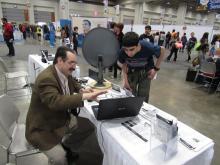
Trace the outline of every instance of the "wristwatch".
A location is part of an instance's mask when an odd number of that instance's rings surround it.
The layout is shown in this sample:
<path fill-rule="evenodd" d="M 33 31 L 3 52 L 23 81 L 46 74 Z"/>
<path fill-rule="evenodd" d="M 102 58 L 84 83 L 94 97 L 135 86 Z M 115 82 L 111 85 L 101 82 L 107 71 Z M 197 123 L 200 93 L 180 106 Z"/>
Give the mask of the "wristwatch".
<path fill-rule="evenodd" d="M 156 71 L 159 71 L 161 69 L 155 66 L 152 68 Z"/>

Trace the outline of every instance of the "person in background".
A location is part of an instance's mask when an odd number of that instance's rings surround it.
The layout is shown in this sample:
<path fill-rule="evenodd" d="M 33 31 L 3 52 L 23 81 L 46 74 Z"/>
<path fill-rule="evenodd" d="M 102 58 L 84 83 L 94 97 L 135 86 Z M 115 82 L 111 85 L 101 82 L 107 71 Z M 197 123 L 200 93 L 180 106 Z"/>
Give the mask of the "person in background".
<path fill-rule="evenodd" d="M 170 45 L 171 35 L 172 34 L 168 31 L 166 35 L 166 39 L 165 48 L 168 48 L 169 50 Z"/>
<path fill-rule="evenodd" d="M 171 39 L 173 39 L 176 35 L 176 31 L 177 30 L 173 29 L 171 35 Z"/>
<path fill-rule="evenodd" d="M 191 36 L 188 41 L 187 46 L 187 52 L 188 58 L 189 59 L 185 60 L 189 62 L 191 59 L 191 52 L 195 45 L 197 41 L 196 37 L 194 37 L 195 33 L 193 32 L 190 34 Z"/>
<path fill-rule="evenodd" d="M 114 32 L 114 28 L 116 24 L 116 22 L 109 22 L 108 27 L 110 31 Z"/>
<path fill-rule="evenodd" d="M 20 32 L 21 31 L 23 35 L 23 39 L 26 40 L 26 26 L 27 25 L 23 24 L 21 26 Z"/>
<path fill-rule="evenodd" d="M 147 41 L 143 40 L 139 41 L 139 35 L 134 32 L 127 32 L 124 36 L 122 42 L 122 48 L 119 53 L 119 56 L 118 61 L 121 65 L 122 67 L 123 79 L 123 87 L 131 91 L 134 96 L 136 96 L 145 97 L 145 101 L 148 102 L 149 100 L 149 96 L 150 86 L 151 80 L 155 77 L 156 73 L 156 72 L 160 70 L 160 64 L 162 61 L 164 56 L 165 50 L 164 48 L 159 46 L 155 46 L 151 43 Z M 153 57 L 154 55 L 157 59 L 155 64 L 154 65 L 154 61 Z"/>
<path fill-rule="evenodd" d="M 51 37 L 49 37 L 50 41 L 50 47 L 53 47 L 51 48 L 55 47 L 55 27 L 52 22 L 49 24 L 49 32 L 50 30 L 49 34 L 50 32 L 49 36 Z"/>
<path fill-rule="evenodd" d="M 184 51 L 187 41 L 186 33 L 185 32 L 181 38 L 181 40 L 183 47 L 179 50 L 183 52 L 184 52 Z"/>
<path fill-rule="evenodd" d="M 166 38 L 165 32 L 164 31 L 160 31 L 159 40 L 158 44 L 159 46 L 163 46 L 164 42 Z"/>
<path fill-rule="evenodd" d="M 202 61 L 205 61 L 206 59 L 206 55 L 209 50 L 209 44 L 202 44 L 204 45 L 200 45 L 197 49 L 198 53 L 199 64 L 198 62 L 199 66 L 201 66 Z"/>
<path fill-rule="evenodd" d="M 208 44 L 208 39 L 209 33 L 207 32 L 205 32 L 200 40 L 201 45 L 206 44 Z"/>
<path fill-rule="evenodd" d="M 178 39 L 178 35 L 175 35 L 173 39 L 172 38 L 172 43 L 170 53 L 168 57 L 167 56 L 167 61 L 171 61 L 170 60 L 174 52 L 174 57 L 173 62 L 176 62 L 177 58 L 177 55 L 178 51 L 182 46 L 181 47 L 182 44 L 179 38 Z"/>
<path fill-rule="evenodd" d="M 153 45 L 154 43 L 154 38 L 152 34 L 151 36 L 151 27 L 152 26 L 148 25 L 146 26 L 145 27 L 145 33 L 141 35 L 140 34 L 139 40 L 145 40 L 152 43 Z"/>
<path fill-rule="evenodd" d="M 213 37 L 211 44 L 211 48 L 209 54 L 209 55 L 213 57 L 215 54 L 216 49 L 219 49 L 220 47 L 220 34 L 215 34 Z"/>
<path fill-rule="evenodd" d="M 8 23 L 7 19 L 5 18 L 0 19 L 2 20 L 3 26 L 3 36 L 7 46 L 9 50 L 9 53 L 6 55 L 11 56 L 15 56 L 15 52 L 13 44 L 14 38 L 13 31 L 13 27 L 11 23 Z"/>
<path fill-rule="evenodd" d="M 30 35 L 31 35 L 33 39 L 35 39 L 34 30 L 34 25 L 30 25 Z"/>
<path fill-rule="evenodd" d="M 72 40 L 74 48 L 74 50 L 76 53 L 77 56 L 78 54 L 77 48 L 78 46 L 78 34 L 79 36 L 78 32 L 78 28 L 76 25 L 73 29 L 73 35 Z"/>
<path fill-rule="evenodd" d="M 26 29 L 27 37 L 31 38 L 30 37 L 30 26 L 31 25 L 27 24 Z"/>
<path fill-rule="evenodd" d="M 115 24 L 114 28 L 114 32 L 117 39 L 119 43 L 120 49 L 122 46 L 122 40 L 124 36 L 124 35 L 123 31 L 122 33 L 124 26 L 122 23 L 118 23 L 116 24 Z M 113 67 L 114 69 L 113 77 L 116 78 L 117 78 L 117 69 L 119 68 L 117 62 L 118 61 L 116 61 Z"/>
<path fill-rule="evenodd" d="M 38 37 L 38 41 L 41 41 L 41 27 L 39 26 L 37 26 L 37 31 L 36 32 Z"/>
<path fill-rule="evenodd" d="M 154 37 L 154 45 L 156 45 L 157 46 L 159 42 L 159 38 L 160 36 L 159 32 L 156 32 L 156 33 Z"/>
<path fill-rule="evenodd" d="M 83 107 L 83 100 L 96 100 L 98 95 L 106 93 L 106 91 L 94 91 L 91 89 L 83 89 L 72 76 L 72 72 L 75 70 L 77 61 L 76 56 L 72 50 L 66 47 L 62 46 L 57 49 L 53 63 L 39 74 L 33 86 L 30 106 L 26 118 L 26 129 L 25 134 L 27 141 L 42 152 L 48 157 L 49 165 L 70 165 L 74 159 L 78 157 L 77 151 L 86 139 L 88 139 L 94 132 L 94 126 L 88 119 L 81 117 L 74 117 L 78 115 L 75 108 Z M 93 148 L 97 146 L 97 151 L 101 152 L 101 151 L 96 140 L 93 144 Z M 101 164 L 103 160 L 99 160 L 99 164 Z"/>
<path fill-rule="evenodd" d="M 45 40 L 49 40 L 50 31 L 47 25 L 43 25 L 43 35 Z"/>

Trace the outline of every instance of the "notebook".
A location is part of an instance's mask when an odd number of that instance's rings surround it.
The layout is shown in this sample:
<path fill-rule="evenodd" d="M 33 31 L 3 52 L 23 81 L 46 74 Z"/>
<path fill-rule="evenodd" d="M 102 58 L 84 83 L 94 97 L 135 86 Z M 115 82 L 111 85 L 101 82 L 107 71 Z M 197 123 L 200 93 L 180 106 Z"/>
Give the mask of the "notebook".
<path fill-rule="evenodd" d="M 118 98 L 106 99 L 100 100 L 99 105 L 96 105 L 92 106 L 92 109 L 95 116 L 97 120 L 103 120 L 117 118 L 127 117 L 139 115 L 138 114 L 142 106 L 143 102 L 145 98 L 143 97 L 127 97 L 125 98 Z"/>

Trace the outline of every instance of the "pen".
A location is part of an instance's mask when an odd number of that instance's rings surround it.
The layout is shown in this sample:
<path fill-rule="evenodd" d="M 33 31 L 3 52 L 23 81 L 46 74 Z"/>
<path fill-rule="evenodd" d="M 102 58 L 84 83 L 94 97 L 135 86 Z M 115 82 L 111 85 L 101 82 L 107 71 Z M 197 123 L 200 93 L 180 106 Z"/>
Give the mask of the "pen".
<path fill-rule="evenodd" d="M 194 147 L 181 138 L 180 137 L 180 142 L 188 148 L 192 150 L 196 148 Z"/>

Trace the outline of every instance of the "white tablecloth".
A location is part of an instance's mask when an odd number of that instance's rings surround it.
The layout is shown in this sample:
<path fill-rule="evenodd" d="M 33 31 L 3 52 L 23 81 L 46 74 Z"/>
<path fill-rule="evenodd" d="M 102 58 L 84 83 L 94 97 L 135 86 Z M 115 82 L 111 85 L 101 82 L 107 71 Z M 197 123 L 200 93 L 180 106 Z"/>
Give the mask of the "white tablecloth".
<path fill-rule="evenodd" d="M 43 63 L 41 60 L 41 56 L 40 56 L 36 54 L 31 54 L 33 55 L 29 55 L 28 66 L 30 81 L 30 83 L 34 83 L 36 78 L 40 72 L 46 68 L 53 63 L 52 61 L 46 62 L 48 63 Z M 72 72 L 74 73 L 71 75 L 77 78 L 81 77 L 80 76 L 80 70 L 79 66 L 76 66 L 76 70 Z"/>
<path fill-rule="evenodd" d="M 99 144 L 102 149 L 104 153 L 103 165 L 159 165 L 163 164 L 170 165 L 178 165 L 182 164 L 193 165 L 210 165 L 213 157 L 214 151 L 214 142 L 210 139 L 199 133 L 183 123 L 178 121 L 179 133 L 179 137 L 185 138 L 186 137 L 196 138 L 201 140 L 200 147 L 196 150 L 191 150 L 178 141 L 177 144 L 177 153 L 172 157 L 168 159 L 164 160 L 163 156 L 159 154 L 154 154 L 152 145 L 149 140 L 148 142 L 145 142 L 130 131 L 128 129 L 121 125 L 121 122 L 128 120 L 128 118 L 108 120 L 100 122 L 96 120 L 92 111 L 91 106 L 97 104 L 96 102 L 89 102 L 85 101 L 85 105 L 84 109 L 88 118 L 92 121 L 97 128 L 97 133 Z M 159 114 L 168 114 L 155 107 Z M 143 105 L 148 108 L 154 106 L 147 104 Z M 136 116 L 140 118 L 140 115 Z"/>

